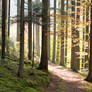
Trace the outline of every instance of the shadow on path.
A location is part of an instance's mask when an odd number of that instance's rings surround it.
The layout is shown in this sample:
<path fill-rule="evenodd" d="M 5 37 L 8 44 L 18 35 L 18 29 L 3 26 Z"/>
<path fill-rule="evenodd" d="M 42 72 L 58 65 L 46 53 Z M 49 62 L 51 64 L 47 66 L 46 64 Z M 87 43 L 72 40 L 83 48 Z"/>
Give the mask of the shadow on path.
<path fill-rule="evenodd" d="M 62 89 L 62 87 L 60 91 L 59 90 L 59 84 L 62 82 L 65 86 L 65 92 L 86 92 L 86 88 L 84 84 L 84 80 L 79 77 L 77 73 L 70 71 L 67 69 L 60 69 L 59 66 L 53 65 L 55 64 L 50 64 L 49 67 L 50 72 L 51 70 L 52 76 L 51 82 L 49 86 L 46 90 L 45 92 L 63 92 Z"/>

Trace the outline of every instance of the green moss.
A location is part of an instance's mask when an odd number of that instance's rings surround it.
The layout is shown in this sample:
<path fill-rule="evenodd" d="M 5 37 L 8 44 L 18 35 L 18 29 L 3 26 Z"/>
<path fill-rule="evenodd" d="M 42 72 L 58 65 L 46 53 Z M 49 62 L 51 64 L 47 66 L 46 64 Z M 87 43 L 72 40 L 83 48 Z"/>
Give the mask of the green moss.
<path fill-rule="evenodd" d="M 63 91 L 61 92 L 65 92 L 66 87 L 62 81 L 59 85 L 59 89 L 58 92 Z"/>
<path fill-rule="evenodd" d="M 92 88 L 88 88 L 88 92 L 92 92 Z"/>
<path fill-rule="evenodd" d="M 40 92 L 38 90 L 33 88 L 27 87 L 21 92 Z"/>
<path fill-rule="evenodd" d="M 18 63 L 16 62 L 17 63 L 12 62 L 12 63 L 6 66 L 0 66 L 0 92 L 43 92 L 44 90 L 48 85 L 50 81 L 50 75 L 45 73 L 46 72 L 39 71 L 41 70 L 31 69 L 31 68 L 30 64 L 28 67 L 28 65 L 26 66 L 25 64 L 24 75 L 23 79 L 17 77 L 17 73 Z"/>

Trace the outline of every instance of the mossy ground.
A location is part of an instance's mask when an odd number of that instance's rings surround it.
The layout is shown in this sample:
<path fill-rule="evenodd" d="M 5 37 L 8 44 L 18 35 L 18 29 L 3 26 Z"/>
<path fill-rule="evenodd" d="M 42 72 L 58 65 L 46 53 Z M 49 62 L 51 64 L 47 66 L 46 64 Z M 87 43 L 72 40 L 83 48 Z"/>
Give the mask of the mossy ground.
<path fill-rule="evenodd" d="M 39 70 L 34 69 L 36 68 L 32 69 L 30 64 L 25 64 L 24 67 L 24 77 L 22 78 L 18 78 L 17 73 L 18 67 L 18 63 L 16 62 L 12 62 L 12 63 L 7 64 L 9 65 L 0 65 L 0 92 L 44 92 L 44 90 L 48 85 L 50 81 L 50 75 L 46 73 Z"/>
<path fill-rule="evenodd" d="M 85 83 L 87 90 L 87 92 L 92 92 L 92 83 L 86 82 Z"/>
<path fill-rule="evenodd" d="M 62 92 L 65 92 L 66 86 L 62 81 L 59 85 L 59 89 L 58 92 L 60 92 L 62 89 Z"/>

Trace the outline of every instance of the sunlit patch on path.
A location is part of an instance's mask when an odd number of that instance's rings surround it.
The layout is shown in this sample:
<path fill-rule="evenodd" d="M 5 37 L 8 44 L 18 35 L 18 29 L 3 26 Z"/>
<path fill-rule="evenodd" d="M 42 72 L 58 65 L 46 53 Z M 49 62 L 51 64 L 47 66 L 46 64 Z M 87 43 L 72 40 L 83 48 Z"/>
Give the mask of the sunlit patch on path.
<path fill-rule="evenodd" d="M 86 92 L 86 89 L 84 83 L 83 85 L 84 81 L 84 80 L 79 77 L 78 74 L 68 70 L 69 69 L 61 69 L 57 66 L 52 64 L 49 65 L 49 70 L 51 71 L 53 76 L 52 75 L 52 80 L 50 85 L 46 91 L 47 92 L 62 92 L 62 90 L 60 91 L 58 91 L 58 84 L 59 86 L 60 82 L 64 82 L 62 83 L 66 86 L 65 91 L 66 92 Z"/>

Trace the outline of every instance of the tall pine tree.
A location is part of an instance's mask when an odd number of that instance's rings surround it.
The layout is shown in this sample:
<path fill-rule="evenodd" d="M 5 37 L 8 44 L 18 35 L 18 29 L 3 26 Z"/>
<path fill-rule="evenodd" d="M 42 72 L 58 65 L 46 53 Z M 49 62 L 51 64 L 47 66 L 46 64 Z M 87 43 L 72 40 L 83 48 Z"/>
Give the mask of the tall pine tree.
<path fill-rule="evenodd" d="M 31 60 L 32 60 L 32 0 L 28 0 L 28 59 Z"/>
<path fill-rule="evenodd" d="M 41 61 L 38 69 L 45 70 L 43 71 L 48 71 L 48 31 L 49 17 L 49 0 L 42 0 L 42 48 L 41 57 Z"/>
<path fill-rule="evenodd" d="M 61 35 L 61 50 L 60 61 L 60 65 L 64 66 L 64 21 L 63 17 L 61 17 L 61 28 L 62 26 Z M 61 16 L 65 16 L 64 15 L 64 0 L 61 0 Z"/>
<path fill-rule="evenodd" d="M 91 6 L 91 8 L 90 15 L 91 13 L 90 20 L 91 21 L 90 28 L 90 52 L 89 65 L 89 71 L 88 75 L 86 79 L 87 81 L 92 82 L 92 41 L 91 43 L 92 35 L 92 5 Z M 92 0 L 91 0 L 91 5 L 92 3 Z"/>
<path fill-rule="evenodd" d="M 7 0 L 2 0 L 2 49 L 1 62 L 3 63 L 5 59 L 5 44 L 6 36 L 6 32 L 7 24 L 6 26 L 7 18 Z"/>
<path fill-rule="evenodd" d="M 23 72 L 24 68 L 23 70 L 24 66 L 24 0 L 21 0 L 21 6 L 20 19 L 20 59 L 18 71 L 18 77 L 23 77 Z"/>
<path fill-rule="evenodd" d="M 53 51 L 52 55 L 53 55 L 52 63 L 55 63 L 55 59 L 56 49 L 56 0 L 54 0 L 54 30 L 53 43 Z"/>

